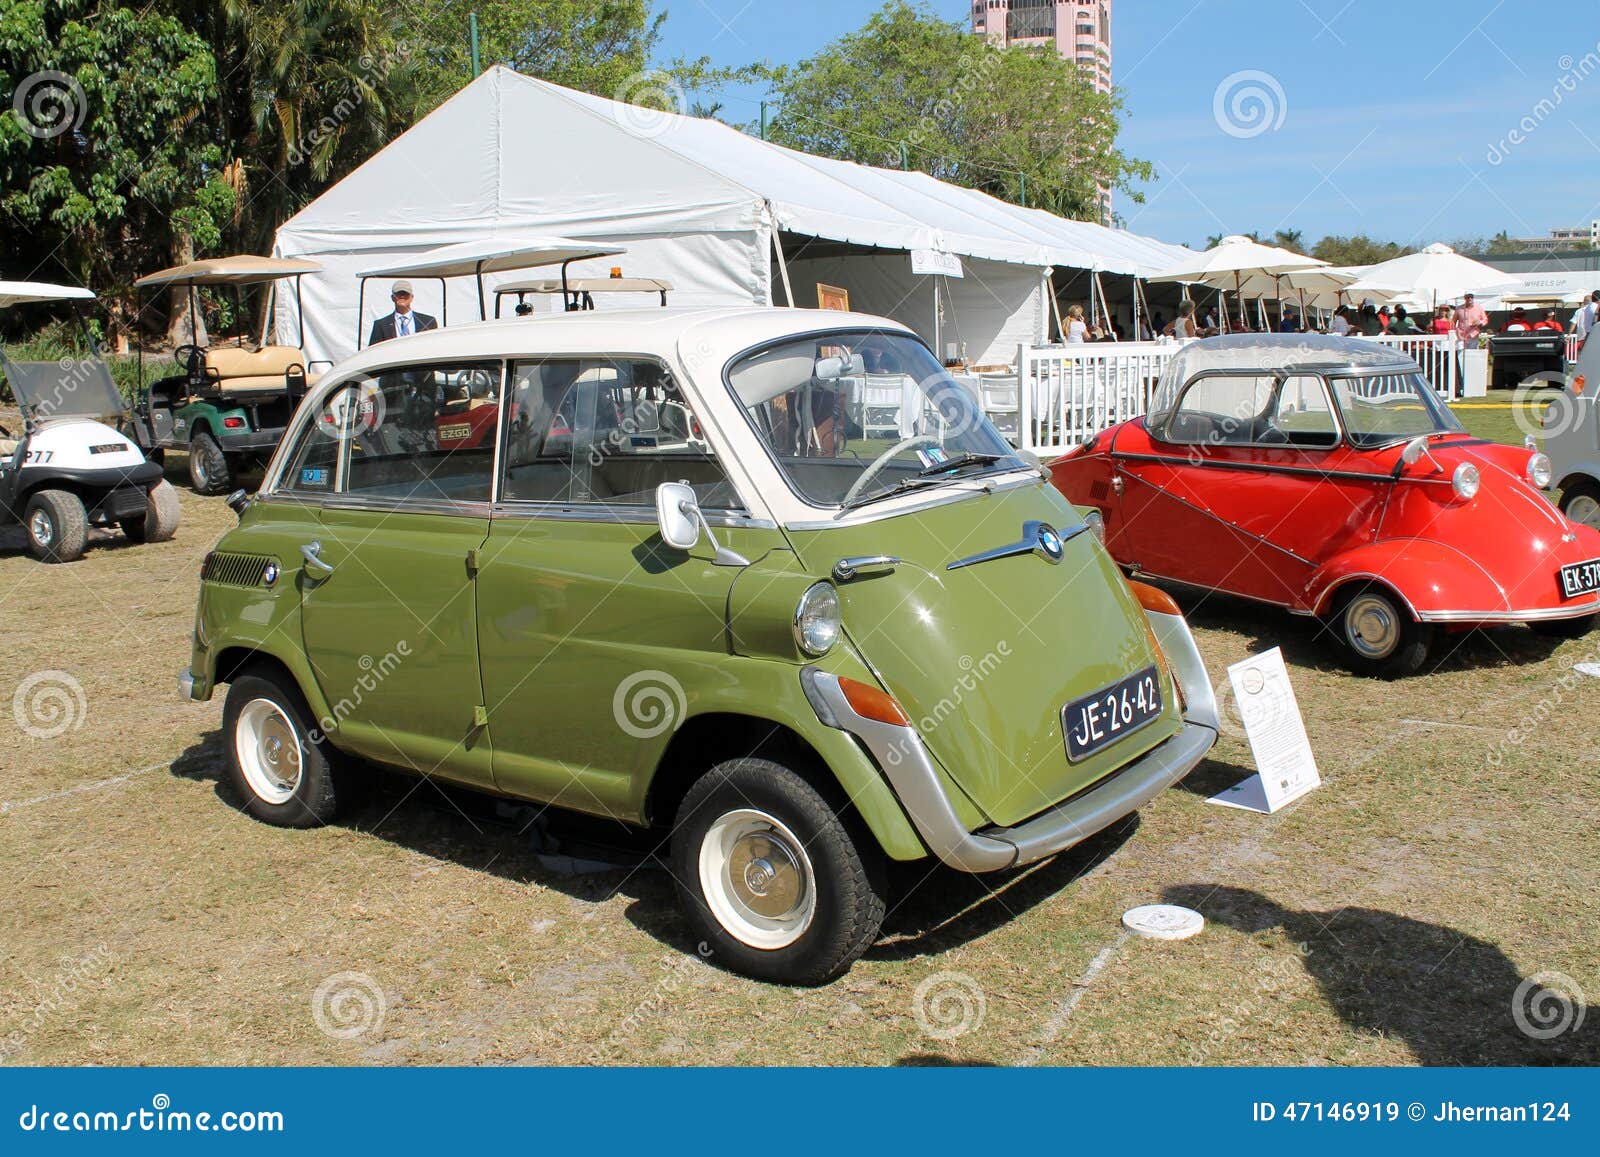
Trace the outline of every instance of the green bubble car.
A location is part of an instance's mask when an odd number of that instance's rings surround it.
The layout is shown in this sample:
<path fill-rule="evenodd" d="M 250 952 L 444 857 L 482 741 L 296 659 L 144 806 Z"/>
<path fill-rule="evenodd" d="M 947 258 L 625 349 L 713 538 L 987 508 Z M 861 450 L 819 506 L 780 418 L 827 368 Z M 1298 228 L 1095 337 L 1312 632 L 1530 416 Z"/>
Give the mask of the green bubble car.
<path fill-rule="evenodd" d="M 1217 736 L 1216 700 L 1185 620 L 1166 594 L 1125 581 L 1101 543 L 1097 516 L 1070 505 L 1031 458 L 1012 449 L 913 332 L 878 317 L 812 310 L 738 309 L 602 312 L 488 323 L 420 334 L 366 350 L 330 371 L 300 405 L 255 497 L 233 496 L 241 518 L 205 561 L 185 696 L 204 701 L 225 683 L 224 742 L 229 780 L 248 811 L 268 823 L 305 828 L 334 818 L 351 761 L 374 761 L 501 796 L 607 817 L 659 832 L 694 943 L 725 966 L 758 978 L 809 985 L 834 979 L 873 943 L 884 915 L 887 861 L 934 861 L 966 873 L 998 872 L 1050 857 L 1128 815 L 1201 762 Z"/>

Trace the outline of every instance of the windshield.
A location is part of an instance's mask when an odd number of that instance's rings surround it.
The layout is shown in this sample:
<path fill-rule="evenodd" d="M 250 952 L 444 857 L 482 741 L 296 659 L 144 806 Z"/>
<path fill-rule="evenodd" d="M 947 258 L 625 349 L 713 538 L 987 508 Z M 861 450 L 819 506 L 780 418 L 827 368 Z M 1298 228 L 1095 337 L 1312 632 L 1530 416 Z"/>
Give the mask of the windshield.
<path fill-rule="evenodd" d="M 973 394 L 950 377 L 921 342 L 908 335 L 857 331 L 806 337 L 764 348 L 733 363 L 728 372 L 728 382 L 755 429 L 794 490 L 814 506 L 853 506 L 895 493 L 940 485 L 976 474 L 1021 468 L 1025 465 L 983 414 Z"/>
<path fill-rule="evenodd" d="M 1357 447 L 1370 448 L 1435 433 L 1460 432 L 1464 429 L 1421 374 L 1413 372 L 1329 378 L 1351 444 Z"/>
<path fill-rule="evenodd" d="M 120 417 L 126 407 L 105 363 L 95 356 L 67 357 L 45 362 L 15 362 L 0 354 L 0 365 L 20 408 L 32 420 L 41 421 L 52 418 L 82 417 L 102 419 Z"/>

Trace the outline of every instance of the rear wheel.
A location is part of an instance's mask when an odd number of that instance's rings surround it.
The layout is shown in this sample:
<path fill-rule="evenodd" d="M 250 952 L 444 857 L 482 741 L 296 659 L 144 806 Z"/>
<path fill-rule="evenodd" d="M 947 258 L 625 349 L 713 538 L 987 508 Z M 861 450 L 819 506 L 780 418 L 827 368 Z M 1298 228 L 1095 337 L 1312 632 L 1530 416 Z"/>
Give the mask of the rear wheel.
<path fill-rule="evenodd" d="M 1600 486 L 1593 482 L 1579 481 L 1564 489 L 1560 503 L 1560 509 L 1571 520 L 1600 530 Z"/>
<path fill-rule="evenodd" d="M 257 668 L 232 680 L 225 703 L 223 733 L 229 779 L 250 814 L 268 823 L 288 827 L 314 827 L 329 823 L 337 812 L 338 755 L 322 736 L 299 690 L 287 676 L 274 669 Z"/>
<path fill-rule="evenodd" d="M 82 556 L 87 543 L 88 521 L 82 501 L 72 492 L 60 490 L 41 490 L 30 498 L 25 509 L 24 522 L 28 536 L 30 552 L 41 561 L 55 563 L 74 561 Z"/>
<path fill-rule="evenodd" d="M 129 540 L 136 543 L 157 542 L 167 541 L 174 537 L 180 520 L 180 507 L 176 489 L 164 479 L 148 492 L 145 517 L 120 523 L 121 528 Z"/>
<path fill-rule="evenodd" d="M 1425 664 L 1436 634 L 1433 626 L 1416 620 L 1395 595 L 1383 588 L 1371 586 L 1354 591 L 1343 600 L 1333 622 L 1345 647 L 1348 663 L 1359 673 L 1389 678 L 1415 674 Z"/>
<path fill-rule="evenodd" d="M 679 809 L 672 838 L 671 858 L 681 903 L 702 952 L 749 976 L 782 983 L 808 985 L 825 983 L 844 972 L 875 939 L 886 911 L 883 860 L 876 848 L 859 845 L 832 806 L 805 778 L 781 764 L 756 757 L 720 763 L 693 785 Z"/>
<path fill-rule="evenodd" d="M 219 495 L 227 493 L 233 486 L 233 473 L 229 462 L 220 445 L 209 432 L 202 430 L 192 437 L 189 452 L 189 471 L 192 488 L 198 493 L 205 495 Z"/>

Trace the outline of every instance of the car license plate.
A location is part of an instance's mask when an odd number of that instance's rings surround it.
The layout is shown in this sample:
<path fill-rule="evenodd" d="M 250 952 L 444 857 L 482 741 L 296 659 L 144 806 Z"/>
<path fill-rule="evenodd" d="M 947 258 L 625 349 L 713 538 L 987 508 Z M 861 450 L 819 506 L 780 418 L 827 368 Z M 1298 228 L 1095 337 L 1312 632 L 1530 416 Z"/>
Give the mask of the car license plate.
<path fill-rule="evenodd" d="M 1562 567 L 1559 573 L 1562 593 L 1564 598 L 1573 598 L 1600 590 L 1600 558 Z"/>
<path fill-rule="evenodd" d="M 1151 666 L 1091 695 L 1072 701 L 1063 708 L 1062 721 L 1069 761 L 1079 762 L 1159 717 L 1163 708 L 1160 681 L 1155 667 Z"/>

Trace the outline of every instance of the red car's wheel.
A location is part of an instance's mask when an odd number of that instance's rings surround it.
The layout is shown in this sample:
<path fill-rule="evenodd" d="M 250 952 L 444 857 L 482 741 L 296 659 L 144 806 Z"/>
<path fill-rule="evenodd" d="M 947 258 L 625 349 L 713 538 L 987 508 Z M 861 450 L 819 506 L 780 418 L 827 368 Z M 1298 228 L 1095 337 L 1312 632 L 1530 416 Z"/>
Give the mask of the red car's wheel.
<path fill-rule="evenodd" d="M 1359 673 L 1391 678 L 1412 674 L 1420 670 L 1426 661 L 1435 635 L 1434 628 L 1415 619 L 1395 595 L 1382 587 L 1369 586 L 1354 590 L 1340 600 L 1333 622 L 1345 647 L 1351 666 Z"/>

